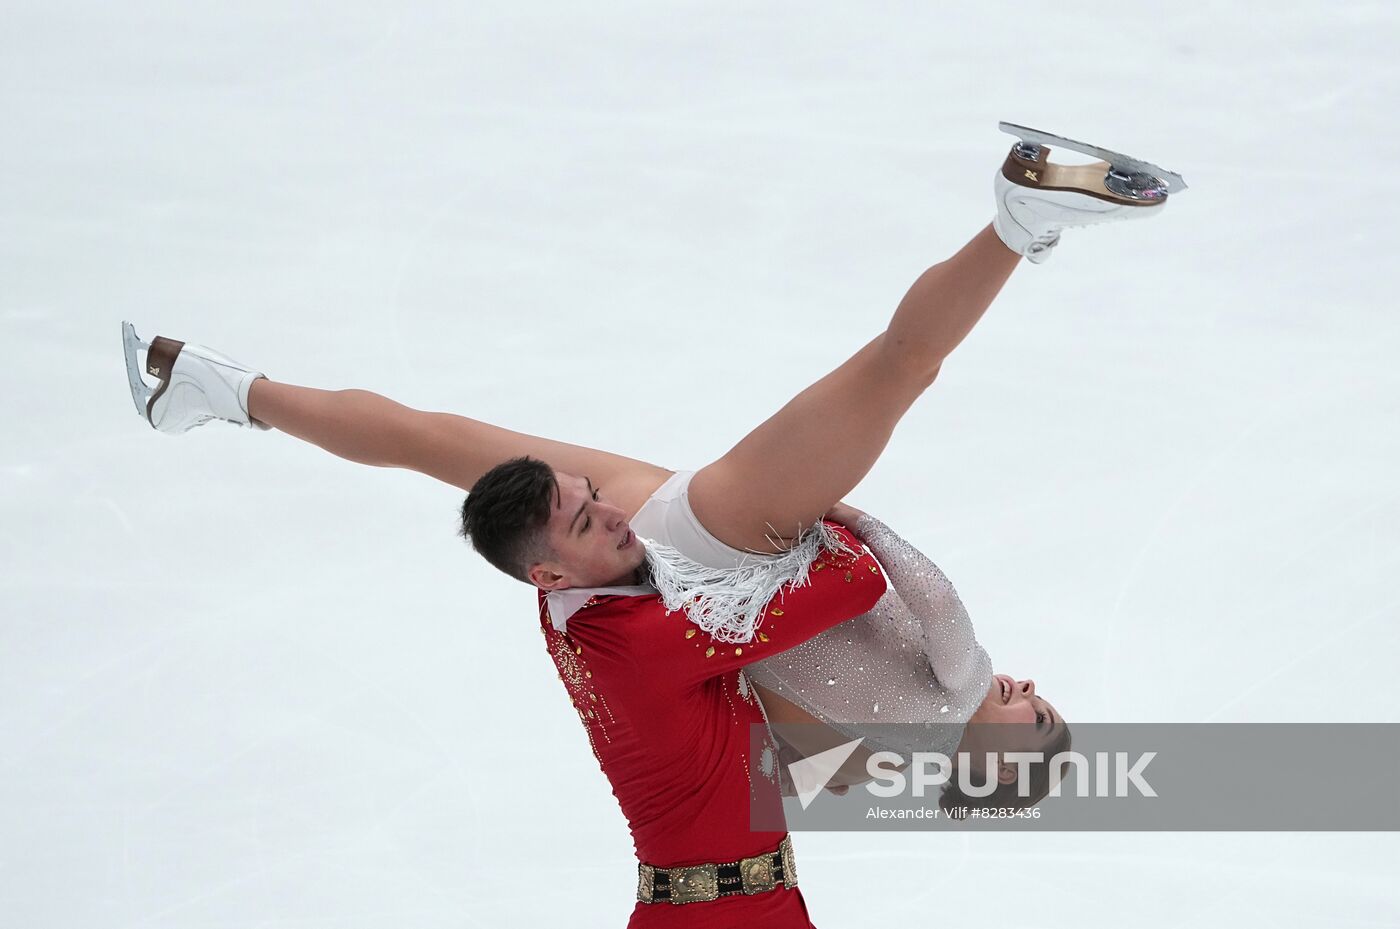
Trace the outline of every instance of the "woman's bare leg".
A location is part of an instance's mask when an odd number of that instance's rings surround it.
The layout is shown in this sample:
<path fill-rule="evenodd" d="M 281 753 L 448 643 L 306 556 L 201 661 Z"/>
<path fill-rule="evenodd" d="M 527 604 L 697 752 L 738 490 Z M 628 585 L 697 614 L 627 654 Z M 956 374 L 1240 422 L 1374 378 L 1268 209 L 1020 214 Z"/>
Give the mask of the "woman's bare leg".
<path fill-rule="evenodd" d="M 360 390 L 325 390 L 291 385 L 260 378 L 251 384 L 248 400 L 249 414 L 255 419 L 290 435 L 316 445 L 337 456 L 358 463 L 379 467 L 402 467 L 407 439 L 416 429 L 418 412 L 377 394 Z"/>
<path fill-rule="evenodd" d="M 526 455 L 544 460 L 557 471 L 586 476 L 610 490 L 609 498 L 632 514 L 671 472 L 631 458 L 520 433 L 455 414 L 418 411 L 366 390 L 329 391 L 258 379 L 250 388 L 247 410 L 254 419 L 354 462 L 381 467 L 396 467 L 414 470 L 468 491 L 486 471 L 510 458 Z"/>
<path fill-rule="evenodd" d="M 720 459 L 698 472 L 690 486 L 690 503 L 700 521 L 719 539 L 737 548 L 761 551 L 779 548 L 817 520 L 860 482 L 882 453 L 898 421 L 935 378 L 942 363 L 980 319 L 1019 262 L 1020 256 L 1008 249 L 989 225 L 951 258 L 927 270 L 911 287 L 885 330 L 835 370 L 802 392 Z"/>

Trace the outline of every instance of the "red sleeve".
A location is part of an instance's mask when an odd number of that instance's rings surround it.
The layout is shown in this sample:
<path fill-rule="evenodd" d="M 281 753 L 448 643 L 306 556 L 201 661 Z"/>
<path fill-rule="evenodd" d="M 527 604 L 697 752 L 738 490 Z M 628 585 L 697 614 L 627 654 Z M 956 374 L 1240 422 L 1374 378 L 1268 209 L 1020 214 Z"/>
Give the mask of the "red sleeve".
<path fill-rule="evenodd" d="M 831 524 L 856 556 L 823 553 L 813 562 L 808 585 L 784 590 L 772 600 L 753 642 L 740 645 L 717 641 L 694 625 L 681 609 L 664 616 L 655 613 L 628 629 L 630 650 L 635 657 L 637 674 L 658 683 L 669 682 L 681 687 L 694 686 L 707 679 L 772 656 L 793 647 L 838 624 L 870 611 L 887 588 L 883 572 L 873 556 L 864 550 L 862 543 L 843 527 Z"/>

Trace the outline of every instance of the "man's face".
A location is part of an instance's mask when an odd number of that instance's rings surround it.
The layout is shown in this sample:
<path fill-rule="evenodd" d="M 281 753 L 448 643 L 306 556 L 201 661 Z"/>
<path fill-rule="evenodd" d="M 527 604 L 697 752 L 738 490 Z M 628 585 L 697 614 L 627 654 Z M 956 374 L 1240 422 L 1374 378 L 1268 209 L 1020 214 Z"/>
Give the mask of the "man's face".
<path fill-rule="evenodd" d="M 538 564 L 530 569 L 531 580 L 541 589 L 554 590 L 575 587 L 627 586 L 634 583 L 635 572 L 645 559 L 644 547 L 632 533 L 624 512 L 608 502 L 602 488 L 595 486 L 588 477 L 556 472 L 558 494 L 546 528 L 547 539 L 558 558 Z"/>

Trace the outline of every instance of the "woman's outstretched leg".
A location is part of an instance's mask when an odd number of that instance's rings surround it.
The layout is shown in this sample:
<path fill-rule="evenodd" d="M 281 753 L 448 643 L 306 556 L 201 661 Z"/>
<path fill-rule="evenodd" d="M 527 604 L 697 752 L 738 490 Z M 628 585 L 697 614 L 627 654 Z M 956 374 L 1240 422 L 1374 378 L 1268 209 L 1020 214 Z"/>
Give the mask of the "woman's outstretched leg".
<path fill-rule="evenodd" d="M 268 380 L 261 372 L 208 348 L 163 337 L 144 343 L 129 323 L 122 324 L 129 383 L 138 412 L 159 432 L 181 434 L 213 419 L 277 429 L 348 460 L 369 465 L 414 470 L 468 491 L 488 470 L 510 459 L 525 456 L 541 459 L 557 471 L 579 475 L 608 486 L 611 501 L 631 515 L 670 474 L 663 469 L 628 457 L 512 431 L 460 415 L 416 410 L 365 390 L 321 390 Z M 158 379 L 154 389 L 144 378 Z"/>
<path fill-rule="evenodd" d="M 943 362 L 981 318 L 1020 260 L 989 225 L 951 258 L 927 270 L 910 288 L 885 330 L 835 370 L 802 392 L 720 459 L 698 472 L 690 486 L 690 503 L 701 523 L 722 541 L 739 548 L 760 551 L 778 549 L 808 527 L 858 484 L 882 453 L 898 421 L 935 378 Z"/>
<path fill-rule="evenodd" d="M 703 524 L 717 537 L 735 547 L 762 550 L 783 546 L 858 484 L 882 452 L 897 422 L 937 375 L 941 365 L 981 317 L 1023 255 L 1038 264 L 1049 258 L 1064 229 L 1159 215 L 1171 188 L 1185 188 L 1179 176 L 1122 155 L 1115 162 L 1071 167 L 1049 163 L 1049 143 L 1101 157 L 1112 152 L 1005 123 L 1001 128 L 1021 137 L 994 179 L 997 218 L 952 258 L 928 270 L 913 285 L 886 328 L 842 366 L 808 388 L 716 462 L 697 474 L 690 485 L 690 504 Z"/>
<path fill-rule="evenodd" d="M 459 415 L 416 410 L 369 391 L 354 389 L 330 391 L 259 379 L 250 386 L 247 410 L 255 420 L 318 446 L 339 457 L 367 465 L 414 470 L 468 491 L 486 471 L 506 460 L 526 455 L 543 460 L 557 471 L 589 476 L 593 481 L 609 487 L 619 507 L 635 496 L 637 508 L 669 472 L 636 459 L 521 433 Z"/>
<path fill-rule="evenodd" d="M 163 337 L 143 342 L 130 323 L 122 323 L 122 340 L 126 355 L 127 378 L 137 410 L 158 431 L 179 435 L 212 420 L 281 430 L 352 462 L 415 470 L 466 491 L 498 463 L 525 456 L 542 460 L 555 470 L 589 477 L 596 484 L 607 484 L 612 502 L 632 515 L 670 472 L 635 459 L 508 430 L 464 416 L 415 410 L 366 390 L 320 390 L 271 381 L 259 371 L 207 347 Z M 145 378 L 157 378 L 155 389 Z"/>
<path fill-rule="evenodd" d="M 250 387 L 248 402 L 249 413 L 256 420 L 353 462 L 379 467 L 405 467 L 418 425 L 418 412 L 380 395 L 361 390 L 325 390 L 280 383 L 265 378 L 256 380 Z"/>

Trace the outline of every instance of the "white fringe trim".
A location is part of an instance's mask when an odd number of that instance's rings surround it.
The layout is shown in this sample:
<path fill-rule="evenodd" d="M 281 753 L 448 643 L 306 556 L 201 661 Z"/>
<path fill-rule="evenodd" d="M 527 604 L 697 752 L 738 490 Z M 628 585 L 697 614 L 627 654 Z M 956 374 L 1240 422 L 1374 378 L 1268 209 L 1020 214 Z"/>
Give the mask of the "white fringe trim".
<path fill-rule="evenodd" d="M 839 535 L 823 522 L 819 522 L 803 535 L 796 546 L 779 556 L 758 556 L 731 569 L 715 568 L 692 561 L 675 549 L 648 539 L 642 539 L 653 582 L 669 613 L 684 608 L 692 622 L 721 642 L 744 644 L 752 641 L 774 597 L 809 583 L 810 565 L 823 553 L 850 555 L 855 554 Z"/>

